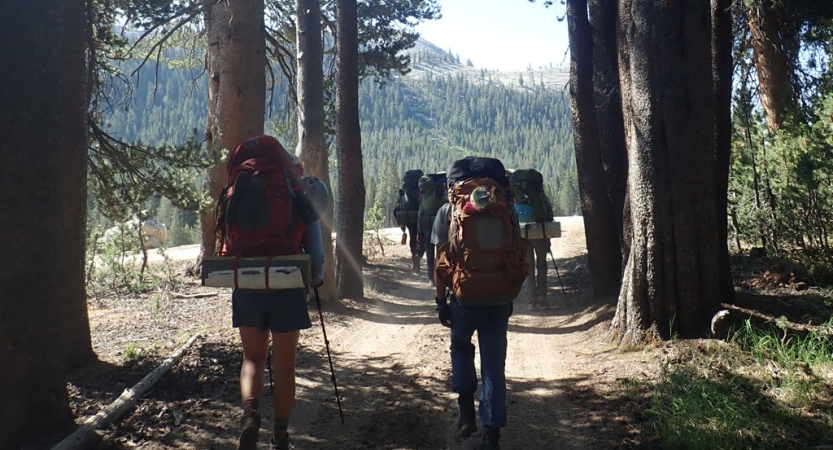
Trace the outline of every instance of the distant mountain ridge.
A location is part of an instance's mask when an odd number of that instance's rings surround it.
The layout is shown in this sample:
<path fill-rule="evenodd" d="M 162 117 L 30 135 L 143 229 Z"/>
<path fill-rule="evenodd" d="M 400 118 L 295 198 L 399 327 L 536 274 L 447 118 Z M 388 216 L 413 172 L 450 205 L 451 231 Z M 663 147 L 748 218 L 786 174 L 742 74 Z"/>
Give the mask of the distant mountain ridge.
<path fill-rule="evenodd" d="M 448 50 L 444 50 L 421 37 L 412 49 L 408 50 L 412 60 L 412 70 L 405 78 L 420 78 L 429 75 L 449 75 L 460 74 L 476 82 L 492 82 L 518 89 L 530 89 L 534 86 L 542 85 L 548 89 L 565 89 L 569 81 L 569 68 L 556 66 L 535 68 L 529 67 L 525 70 L 511 71 L 492 70 L 469 65 L 467 60 Z"/>

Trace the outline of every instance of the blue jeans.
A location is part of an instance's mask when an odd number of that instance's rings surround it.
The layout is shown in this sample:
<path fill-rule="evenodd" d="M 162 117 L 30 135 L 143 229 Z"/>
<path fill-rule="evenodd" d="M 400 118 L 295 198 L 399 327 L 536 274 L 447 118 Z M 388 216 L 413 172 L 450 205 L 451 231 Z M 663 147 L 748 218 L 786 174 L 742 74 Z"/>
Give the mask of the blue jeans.
<path fill-rule="evenodd" d="M 422 240 L 423 244 L 425 247 L 425 252 L 427 260 L 427 273 L 429 281 L 434 281 L 434 269 L 435 249 L 435 245 L 430 243 L 431 237 L 431 231 L 426 232 L 421 232 Z"/>
<path fill-rule="evenodd" d="M 463 306 L 452 295 L 450 303 L 451 323 L 452 390 L 460 395 L 473 395 L 477 388 L 478 381 L 474 362 L 475 348 L 471 341 L 473 334 L 477 330 L 481 359 L 481 376 L 483 381 L 480 398 L 479 415 L 483 426 L 503 427 L 507 424 L 505 364 L 507 348 L 507 340 L 508 320 L 512 312 L 511 304 L 481 307 Z"/>

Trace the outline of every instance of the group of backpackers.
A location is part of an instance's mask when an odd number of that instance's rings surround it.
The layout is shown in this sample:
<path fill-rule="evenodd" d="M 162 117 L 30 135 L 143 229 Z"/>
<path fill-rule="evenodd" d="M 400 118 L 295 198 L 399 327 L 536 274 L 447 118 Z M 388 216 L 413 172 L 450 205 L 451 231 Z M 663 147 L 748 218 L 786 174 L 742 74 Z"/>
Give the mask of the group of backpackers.
<path fill-rule="evenodd" d="M 507 424 L 505 367 L 508 321 L 513 311 L 513 302 L 525 284 L 529 305 L 546 304 L 547 253 L 551 245 L 543 224 L 553 220 L 552 205 L 543 188 L 543 176 L 534 169 L 507 171 L 499 159 L 468 157 L 454 162 L 446 173 L 424 175 L 419 169 L 405 172 L 396 213 L 401 229 L 411 231 L 411 253 L 414 271 L 418 273 L 422 251 L 428 251 L 428 278 L 436 287 L 436 304 L 440 323 L 451 329 L 452 390 L 458 394 L 459 415 L 454 436 L 460 439 L 468 438 L 477 430 L 474 397 L 478 383 L 474 362 L 475 348 L 471 341 L 476 330 L 480 347 L 482 383 L 479 414 L 484 430 L 481 450 L 499 449 L 500 429 Z M 541 225 L 542 235 L 530 240 L 527 225 Z M 413 190 L 413 180 L 418 177 L 418 198 Z M 436 268 L 431 257 L 435 254 L 430 246 L 436 246 Z"/>
<path fill-rule="evenodd" d="M 426 175 L 422 170 L 416 169 L 406 171 L 403 176 L 403 182 L 394 212 L 395 218 L 403 233 L 408 233 L 404 240 L 409 240 L 413 271 L 419 274 L 421 257 L 425 254 L 427 261 L 427 275 L 430 283 L 434 284 L 434 245 L 430 243 L 430 234 L 434 219 L 441 206 L 448 202 L 446 173 L 442 172 Z"/>
<path fill-rule="evenodd" d="M 478 414 L 485 429 L 480 449 L 499 450 L 500 428 L 507 425 L 505 367 L 508 321 L 513 311 L 513 303 L 525 283 L 533 283 L 530 244 L 524 236 L 523 220 L 552 220 L 552 210 L 542 189 L 543 178 L 533 170 L 508 172 L 498 159 L 469 157 L 454 162 L 446 173 L 425 175 L 422 171 L 407 171 L 396 213 L 403 231 L 410 233 L 413 268 L 418 274 L 421 255 L 428 252 L 428 277 L 436 286 L 436 308 L 440 323 L 451 329 L 452 390 L 458 394 L 459 415 L 454 436 L 464 440 L 477 431 L 474 397 L 478 385 L 472 336 L 477 330 L 480 349 L 482 382 Z M 322 285 L 323 252 L 321 230 L 318 219 L 329 203 L 328 192 L 318 180 L 303 176 L 303 164 L 270 136 L 259 136 L 244 141 L 231 152 L 227 165 L 228 183 L 218 203 L 218 256 L 233 257 L 232 323 L 240 332 L 244 358 L 240 376 L 242 415 L 238 450 L 256 450 L 261 421 L 259 407 L 271 336 L 274 376 L 272 450 L 290 449 L 287 428 L 295 396 L 295 367 L 299 330 L 312 327 L 306 305 L 306 287 Z M 277 256 L 310 254 L 311 270 L 306 284 L 276 290 L 274 283 L 270 289 L 270 264 Z M 238 260 L 250 256 L 266 257 L 265 289 L 242 289 L 238 287 Z M 539 276 L 532 290 L 543 299 L 546 293 L 546 259 L 542 265 L 538 264 Z M 550 243 L 530 243 L 541 259 Z"/>
<path fill-rule="evenodd" d="M 434 244 L 429 240 L 434 220 L 443 205 L 448 203 L 448 181 L 446 172 L 426 174 L 421 169 L 412 169 L 404 173 L 397 203 L 393 213 L 402 232 L 407 234 L 402 242 L 409 240 L 413 271 L 419 274 L 421 257 L 425 254 L 427 261 L 427 274 L 430 284 L 435 285 L 434 266 Z M 552 202 L 545 193 L 543 175 L 535 169 L 506 170 L 506 175 L 512 188 L 514 204 L 520 223 L 536 224 L 554 221 Z M 528 238 L 530 250 L 526 255 L 530 273 L 525 283 L 524 291 L 529 307 L 547 306 L 547 254 L 550 250 L 550 239 L 545 235 L 540 238 Z"/>

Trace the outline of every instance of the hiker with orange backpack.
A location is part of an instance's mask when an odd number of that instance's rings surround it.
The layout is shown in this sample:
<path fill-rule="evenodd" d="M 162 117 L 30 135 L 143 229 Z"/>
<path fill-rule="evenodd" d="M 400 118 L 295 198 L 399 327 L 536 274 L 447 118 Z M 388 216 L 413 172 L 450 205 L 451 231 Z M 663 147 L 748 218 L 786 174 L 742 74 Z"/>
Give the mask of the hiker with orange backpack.
<path fill-rule="evenodd" d="M 439 322 L 451 330 L 452 390 L 458 394 L 459 415 L 454 436 L 459 439 L 468 438 L 477 431 L 474 398 L 478 383 L 474 362 L 475 348 L 470 340 L 477 330 L 480 349 L 482 382 L 480 395 L 479 416 L 484 429 L 480 450 L 499 450 L 500 428 L 507 426 L 505 363 L 507 348 L 508 321 L 513 311 L 513 301 L 518 295 L 528 272 L 526 257 L 527 241 L 521 238 L 510 185 L 502 162 L 494 158 L 468 157 L 453 163 L 447 173 L 449 203 L 441 207 L 436 216 L 430 241 L 437 246 L 436 269 L 436 300 Z"/>
<path fill-rule="evenodd" d="M 286 151 L 275 138 L 263 135 L 251 138 L 236 146 L 229 156 L 227 164 L 228 183 L 218 203 L 218 256 L 268 256 L 309 254 L 311 258 L 311 284 L 319 287 L 323 282 L 323 251 L 321 229 L 318 220 L 329 204 L 328 193 L 324 184 L 313 178 L 303 178 L 303 165 L 295 156 Z M 311 327 L 306 301 L 307 295 L 303 287 L 270 291 L 267 274 L 266 289 L 232 289 L 232 326 L 239 329 L 242 344 L 243 360 L 240 376 L 242 414 L 238 450 L 256 450 L 261 423 L 259 403 L 263 390 L 265 367 L 269 354 L 270 336 L 272 343 L 272 369 L 275 379 L 272 395 L 274 420 L 271 444 L 273 450 L 290 450 L 288 425 L 295 398 L 295 378 L 296 354 L 300 331 Z"/>

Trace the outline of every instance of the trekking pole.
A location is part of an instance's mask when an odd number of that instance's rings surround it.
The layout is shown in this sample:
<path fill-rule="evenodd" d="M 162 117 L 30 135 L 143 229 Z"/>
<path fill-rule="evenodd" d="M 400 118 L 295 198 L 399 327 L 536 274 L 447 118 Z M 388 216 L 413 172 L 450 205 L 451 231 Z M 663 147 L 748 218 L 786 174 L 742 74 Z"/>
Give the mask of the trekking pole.
<path fill-rule="evenodd" d="M 321 304 L 318 289 L 314 286 L 313 289 L 317 307 L 326 349 L 331 373 L 331 380 L 333 383 L 335 389 L 335 393 L 338 406 L 341 423 L 344 424 L 344 417 L 342 407 L 340 402 L 340 398 L 332 361 L 331 354 L 325 328 Z"/>
<path fill-rule="evenodd" d="M 562 294 L 564 295 L 565 301 L 567 300 L 567 296 L 565 288 L 556 264 L 554 256 L 551 250 L 549 248 L 548 252 L 551 257 L 552 262 L 554 267 L 562 289 Z"/>
<path fill-rule="evenodd" d="M 271 344 L 269 350 L 269 351 L 267 359 L 267 366 L 269 378 L 270 388 L 270 395 L 272 395 L 274 390 L 274 383 L 272 367 L 272 358 L 273 354 Z"/>

